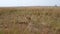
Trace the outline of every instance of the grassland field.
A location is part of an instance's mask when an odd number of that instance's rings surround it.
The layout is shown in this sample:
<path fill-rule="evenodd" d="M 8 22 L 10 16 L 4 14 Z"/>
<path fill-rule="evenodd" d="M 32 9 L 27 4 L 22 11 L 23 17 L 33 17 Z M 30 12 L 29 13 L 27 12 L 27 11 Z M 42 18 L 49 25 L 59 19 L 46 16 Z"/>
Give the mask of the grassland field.
<path fill-rule="evenodd" d="M 8 8 L 9 7 L 5 8 L 7 7 L 3 8 L 5 7 L 2 8 L 1 6 L 0 11 L 0 34 L 60 34 L 60 7 L 14 7 L 16 8 L 12 7 Z"/>

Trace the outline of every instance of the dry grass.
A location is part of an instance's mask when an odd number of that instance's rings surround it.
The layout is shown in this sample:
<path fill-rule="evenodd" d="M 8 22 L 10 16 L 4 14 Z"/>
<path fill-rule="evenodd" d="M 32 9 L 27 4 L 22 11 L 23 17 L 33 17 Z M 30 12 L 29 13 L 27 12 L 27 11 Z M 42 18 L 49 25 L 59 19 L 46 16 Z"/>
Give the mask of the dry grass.
<path fill-rule="evenodd" d="M 60 34 L 60 7 L 29 7 L 21 8 L 23 7 L 19 8 L 0 8 L 0 34 Z"/>

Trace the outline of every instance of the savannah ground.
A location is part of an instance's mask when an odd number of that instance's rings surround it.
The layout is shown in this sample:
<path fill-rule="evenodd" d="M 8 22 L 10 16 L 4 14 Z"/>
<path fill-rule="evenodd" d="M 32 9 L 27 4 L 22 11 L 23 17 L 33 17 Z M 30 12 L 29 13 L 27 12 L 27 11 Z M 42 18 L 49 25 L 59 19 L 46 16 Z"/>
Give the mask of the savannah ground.
<path fill-rule="evenodd" d="M 13 7 L 9 8 L 2 8 L 1 6 L 0 11 L 0 34 L 60 34 L 60 7 L 19 7 L 11 8 Z"/>

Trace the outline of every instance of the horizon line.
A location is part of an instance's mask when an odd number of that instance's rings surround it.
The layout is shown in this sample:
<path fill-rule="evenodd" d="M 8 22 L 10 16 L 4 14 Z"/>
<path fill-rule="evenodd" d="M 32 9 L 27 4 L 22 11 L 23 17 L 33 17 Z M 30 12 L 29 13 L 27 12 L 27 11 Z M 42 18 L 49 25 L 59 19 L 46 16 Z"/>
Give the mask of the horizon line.
<path fill-rule="evenodd" d="M 1 7 L 60 7 L 60 6 L 0 6 Z"/>

